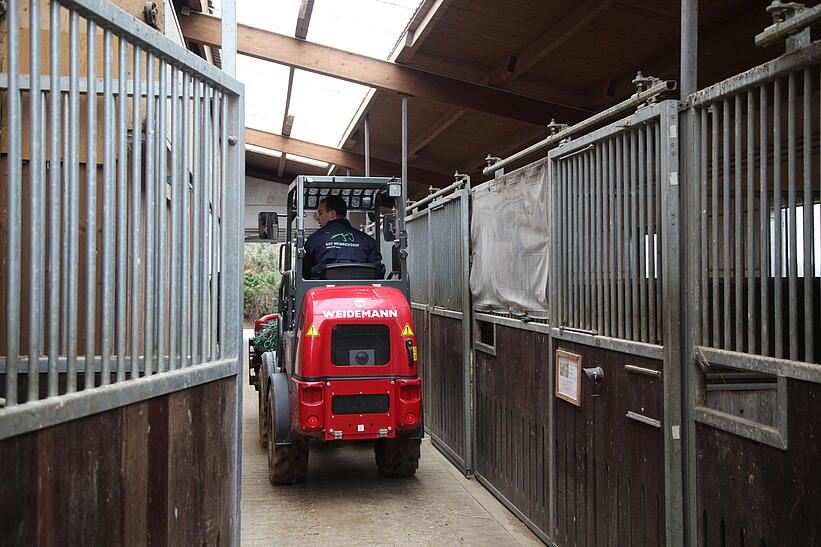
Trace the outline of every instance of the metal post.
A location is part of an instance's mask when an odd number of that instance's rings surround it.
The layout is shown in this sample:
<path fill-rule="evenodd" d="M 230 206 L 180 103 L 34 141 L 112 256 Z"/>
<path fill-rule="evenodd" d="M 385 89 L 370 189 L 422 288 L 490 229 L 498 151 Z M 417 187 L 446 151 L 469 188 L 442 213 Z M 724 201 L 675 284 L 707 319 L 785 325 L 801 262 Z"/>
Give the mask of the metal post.
<path fill-rule="evenodd" d="M 698 44 L 698 0 L 681 0 L 681 25 L 680 48 L 680 95 L 684 98 L 695 92 L 697 88 Z"/>
<path fill-rule="evenodd" d="M 221 0 L 222 21 L 221 28 L 221 52 L 222 70 L 232 77 L 236 77 L 237 36 L 236 0 Z"/>
<path fill-rule="evenodd" d="M 368 177 L 370 176 L 370 138 L 369 117 L 367 114 L 364 118 L 364 149 L 365 163 L 364 167 L 365 171 L 365 176 Z M 404 199 L 407 199 L 406 195 Z"/>
<path fill-rule="evenodd" d="M 473 396 L 473 373 L 471 344 L 472 336 L 471 332 L 472 316 L 471 295 L 469 283 L 470 269 L 469 203 L 470 189 L 470 180 L 460 192 L 461 250 L 462 282 L 462 326 L 463 370 L 465 433 L 464 458 L 466 475 L 472 474 L 474 452 L 473 441 L 474 437 Z"/>

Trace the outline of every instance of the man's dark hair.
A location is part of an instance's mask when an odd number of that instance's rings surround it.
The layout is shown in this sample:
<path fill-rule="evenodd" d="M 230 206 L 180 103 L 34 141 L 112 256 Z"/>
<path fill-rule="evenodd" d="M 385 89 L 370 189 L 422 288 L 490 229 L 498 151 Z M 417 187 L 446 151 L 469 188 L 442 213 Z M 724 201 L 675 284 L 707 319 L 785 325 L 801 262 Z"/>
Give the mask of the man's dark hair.
<path fill-rule="evenodd" d="M 332 210 L 336 212 L 337 217 L 342 218 L 346 217 L 348 207 L 344 199 L 337 195 L 331 195 L 320 200 L 320 203 L 325 205 L 325 210 L 328 211 Z"/>

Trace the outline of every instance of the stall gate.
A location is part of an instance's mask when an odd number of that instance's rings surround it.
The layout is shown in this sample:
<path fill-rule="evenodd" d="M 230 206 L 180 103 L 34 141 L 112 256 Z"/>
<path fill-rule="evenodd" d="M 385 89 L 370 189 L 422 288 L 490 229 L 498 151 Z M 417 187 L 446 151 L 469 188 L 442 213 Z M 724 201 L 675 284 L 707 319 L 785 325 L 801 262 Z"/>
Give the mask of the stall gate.
<path fill-rule="evenodd" d="M 408 217 L 407 226 L 410 254 L 408 259 L 413 313 L 420 351 L 425 427 L 433 442 L 466 473 L 472 469 L 471 433 L 470 342 L 470 314 L 464 311 L 470 309 L 468 250 L 468 223 L 469 189 L 464 188 L 430 202 L 429 207 Z"/>
<path fill-rule="evenodd" d="M 678 393 L 679 356 L 668 342 L 676 337 L 668 330 L 678 322 L 674 292 L 678 284 L 678 230 L 677 101 L 667 101 L 640 109 L 636 114 L 555 148 L 549 153 L 552 221 L 551 334 L 553 345 L 550 370 L 575 366 L 576 373 L 550 375 L 553 382 L 573 380 L 579 391 L 564 399 L 551 396 L 553 435 L 556 445 L 552 458 L 554 507 L 552 537 L 561 545 L 664 545 L 665 530 L 676 526 L 680 513 L 680 412 Z"/>
<path fill-rule="evenodd" d="M 101 0 L 7 1 L 2 63 L 2 179 L 8 181 L 0 198 L 0 255 L 3 271 L 0 281 L 0 342 L 3 406 L 0 410 L 1 510 L 0 537 L 14 544 L 239 544 L 240 415 L 242 386 L 241 333 L 241 292 L 243 175 L 243 88 L 240 83 L 110 3 Z"/>
<path fill-rule="evenodd" d="M 689 490 L 689 534 L 701 545 L 816 545 L 821 543 L 818 504 L 821 499 L 821 385 L 821 222 L 819 154 L 821 66 L 821 43 L 814 43 L 690 96 L 686 113 L 688 141 L 686 223 L 688 282 L 687 338 L 688 437 L 693 440 L 687 454 L 688 469 L 693 478 Z"/>

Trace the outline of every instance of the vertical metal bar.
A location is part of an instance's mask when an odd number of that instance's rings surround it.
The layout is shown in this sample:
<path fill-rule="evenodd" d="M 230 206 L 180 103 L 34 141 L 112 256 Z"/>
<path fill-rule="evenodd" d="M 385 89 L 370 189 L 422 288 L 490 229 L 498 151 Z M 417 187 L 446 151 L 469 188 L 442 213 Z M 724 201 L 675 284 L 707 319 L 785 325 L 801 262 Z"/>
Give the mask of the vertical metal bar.
<path fill-rule="evenodd" d="M 80 192 L 79 175 L 80 105 L 80 57 L 79 34 L 79 14 L 75 11 L 70 11 L 70 83 L 69 87 L 70 133 L 68 144 L 69 155 L 67 159 L 69 175 L 67 195 L 68 207 L 68 248 L 67 330 L 67 368 L 66 391 L 71 393 L 76 391 L 78 331 L 78 292 L 79 276 L 77 267 L 68 267 L 79 263 L 79 196 Z M 14 69 L 9 65 L 10 79 Z M 10 147 L 9 158 L 13 157 Z"/>
<path fill-rule="evenodd" d="M 405 205 L 408 194 L 407 192 L 408 184 L 408 161 L 409 163 L 408 152 L 408 96 L 402 95 L 402 166 L 401 170 L 402 186 L 402 194 L 403 198 L 400 202 L 400 214 L 404 219 L 405 213 Z M 406 235 L 400 234 L 400 239 L 406 239 Z"/>
<path fill-rule="evenodd" d="M 28 389 L 27 402 L 36 401 L 39 397 L 39 359 L 42 349 L 42 315 L 45 287 L 44 264 L 43 204 L 45 200 L 45 189 L 42 175 L 41 108 L 42 99 L 40 81 L 40 0 L 29 0 L 30 26 L 30 83 L 29 104 L 30 108 L 29 153 L 29 181 L 30 187 L 29 210 L 30 221 L 29 228 L 29 279 L 27 283 L 29 308 L 28 313 L 28 370 L 27 379 Z"/>
<path fill-rule="evenodd" d="M 797 234 L 796 223 L 797 219 L 796 210 L 797 195 L 796 188 L 796 165 L 797 161 L 796 130 L 796 72 L 791 72 L 788 77 L 788 215 L 788 240 L 786 249 L 788 261 L 788 294 L 789 328 L 788 332 L 789 344 L 789 359 L 798 361 L 797 286 Z"/>
<path fill-rule="evenodd" d="M 182 205 L 181 209 L 182 223 L 181 233 L 182 243 L 182 263 L 180 284 L 182 291 L 182 311 L 179 323 L 181 346 L 181 365 L 186 368 L 190 363 L 191 326 L 184 318 L 191 318 L 191 229 L 190 166 L 190 147 L 189 138 L 190 124 L 191 78 L 184 72 L 180 72 L 183 79 L 182 94 L 182 170 L 181 177 Z"/>
<path fill-rule="evenodd" d="M 754 227 L 755 203 L 754 199 L 755 187 L 755 99 L 752 89 L 747 92 L 747 199 L 746 207 L 747 211 L 746 249 L 747 289 L 747 353 L 755 353 L 756 349 L 755 330 L 755 268 L 754 264 L 755 252 L 755 236 Z"/>
<path fill-rule="evenodd" d="M 155 292 L 155 279 L 159 285 L 156 275 L 155 268 L 156 250 L 155 246 L 157 198 L 155 194 L 157 187 L 157 175 L 155 163 L 156 155 L 155 91 L 154 80 L 155 65 L 153 53 L 147 50 L 146 61 L 146 113 L 145 126 L 146 130 L 145 151 L 146 158 L 145 173 L 145 267 L 144 271 L 145 279 L 144 338 L 144 375 L 149 376 L 154 372 L 155 340 L 154 334 L 155 306 L 154 298 Z"/>
<path fill-rule="evenodd" d="M 116 165 L 118 169 L 117 180 L 117 205 L 116 209 L 117 219 L 117 277 L 116 290 L 117 294 L 116 303 L 117 308 L 116 337 L 117 371 L 116 378 L 118 382 L 125 381 L 126 357 L 126 336 L 128 301 L 127 295 L 128 237 L 128 179 L 127 116 L 128 95 L 126 90 L 127 74 L 127 60 L 128 44 L 124 38 L 118 38 L 118 91 L 117 104 L 119 109 L 117 134 L 118 140 L 118 148 Z M 135 97 L 137 83 L 135 79 L 134 84 Z M 139 134 L 138 130 L 133 133 Z"/>
<path fill-rule="evenodd" d="M 8 244 L 6 322 L 7 343 L 6 406 L 16 405 L 18 401 L 17 382 L 20 348 L 20 329 L 21 271 L 22 253 L 21 245 L 22 223 L 22 154 L 21 148 L 22 140 L 21 121 L 22 116 L 19 83 L 19 41 L 18 6 L 17 0 L 9 0 L 7 8 L 8 34 L 8 112 L 9 135 L 8 144 L 8 188 L 7 192 Z"/>
<path fill-rule="evenodd" d="M 61 106 L 60 77 L 61 73 L 60 58 L 60 4 L 53 1 L 50 5 L 50 21 L 49 25 L 50 55 L 49 134 L 50 138 L 49 151 L 50 155 L 49 166 L 49 193 L 50 197 L 49 212 L 49 308 L 53 311 L 49 315 L 49 324 L 47 397 L 55 397 L 58 393 L 57 361 L 60 351 L 60 329 L 65 327 L 61 310 L 65 309 L 65 302 L 61 303 L 60 292 L 61 288 L 60 241 L 65 235 L 61 233 L 61 211 L 65 206 L 65 200 L 61 200 L 61 158 L 60 154 L 61 146 Z"/>
<path fill-rule="evenodd" d="M 783 324 L 782 291 L 782 232 L 781 187 L 781 124 L 782 120 L 781 111 L 781 82 L 777 78 L 774 82 L 773 98 L 774 115 L 773 122 L 773 180 L 774 258 L 773 284 L 774 296 L 774 335 L 775 357 L 783 358 Z"/>
<path fill-rule="evenodd" d="M 580 172 L 578 155 L 571 158 L 572 171 L 570 183 L 573 200 L 572 208 L 573 214 L 573 223 L 571 233 L 573 240 L 572 256 L 573 269 L 571 276 L 574 294 L 571 315 L 572 320 L 571 325 L 577 328 L 581 327 L 581 294 L 580 296 L 581 254 L 580 235 L 579 233 L 581 221 L 581 206 L 580 202 L 581 198 L 579 179 Z"/>
<path fill-rule="evenodd" d="M 212 255 L 211 250 L 211 240 L 212 232 L 210 228 L 211 214 L 211 161 L 212 153 L 211 140 L 209 86 L 203 83 L 202 99 L 203 133 L 202 140 L 203 145 L 202 154 L 202 240 L 202 263 L 201 290 L 202 296 L 200 318 L 203 327 L 201 331 L 201 361 L 204 362 L 210 359 L 210 315 L 211 301 L 210 288 Z"/>
<path fill-rule="evenodd" d="M 590 315 L 590 294 L 589 290 L 590 286 L 589 252 L 590 234 L 589 228 L 590 210 L 589 198 L 590 194 L 589 189 L 589 177 L 590 173 L 589 164 L 589 155 L 585 153 L 579 156 L 579 160 L 581 175 L 579 180 L 581 196 L 581 219 L 580 234 L 581 254 L 580 258 L 581 262 L 580 266 L 581 282 L 581 297 L 582 303 L 580 311 L 581 315 L 580 326 L 585 329 L 590 329 L 589 319 Z"/>
<path fill-rule="evenodd" d="M 760 271 L 761 285 L 760 308 L 761 339 L 760 354 L 766 356 L 771 355 L 769 337 L 769 298 L 768 283 L 770 276 L 770 247 L 769 243 L 770 225 L 768 198 L 769 187 L 768 182 L 768 110 L 769 106 L 768 93 L 768 83 L 760 86 L 759 107 L 759 150 L 760 160 L 759 167 L 760 171 L 759 176 L 760 188 L 759 193 L 760 233 L 759 237 L 760 241 Z"/>
<path fill-rule="evenodd" d="M 130 354 L 131 358 L 131 379 L 139 378 L 140 334 L 145 331 L 141 328 L 141 299 L 142 279 L 141 272 L 142 258 L 141 245 L 142 225 L 141 195 L 143 186 L 141 166 L 142 140 L 142 119 L 141 112 L 142 100 L 141 96 L 142 88 L 142 51 L 139 46 L 133 45 L 133 69 L 134 91 L 132 99 L 132 127 L 133 142 L 131 186 L 131 224 L 132 228 L 131 237 L 131 320 L 130 324 L 131 344 Z M 148 367 L 148 346 L 144 347 L 146 370 Z M 146 103 L 153 103 L 153 97 L 149 95 Z M 126 96 L 122 94 L 122 99 L 125 100 Z M 151 150 L 151 146 L 147 146 L 147 150 Z M 146 213 L 151 208 L 147 206 Z M 145 187 L 147 192 L 148 183 Z"/>
<path fill-rule="evenodd" d="M 710 346 L 715 347 L 721 347 L 721 338 L 719 277 L 721 273 L 719 258 L 719 231 L 720 219 L 718 205 L 720 197 L 719 186 L 719 175 L 720 171 L 719 156 L 720 141 L 719 136 L 719 128 L 721 124 L 721 118 L 719 110 L 719 103 L 711 105 L 712 111 L 712 189 L 711 204 L 712 270 L 713 275 L 712 292 L 712 301 L 713 331 Z"/>
<path fill-rule="evenodd" d="M 192 298 L 190 329 L 192 364 L 200 363 L 200 346 L 202 328 L 201 315 L 201 275 L 203 271 L 203 253 L 205 246 L 205 240 L 202 236 L 203 203 L 202 180 L 202 174 L 203 148 L 201 95 L 203 84 L 195 78 L 193 82 L 193 115 L 192 142 L 193 148 L 192 171 L 192 210 L 192 241 L 194 245 L 194 251 L 193 262 L 191 270 Z"/>
<path fill-rule="evenodd" d="M 595 330 L 599 333 L 604 333 L 604 310 L 603 263 L 605 254 L 604 245 L 604 213 L 603 190 L 604 186 L 603 179 L 603 144 L 597 143 L 595 151 L 595 156 L 596 170 L 595 174 L 596 190 L 596 214 L 595 219 L 596 227 L 595 231 L 596 235 L 595 253 L 596 271 L 596 317 Z"/>
<path fill-rule="evenodd" d="M 659 185 L 656 195 L 655 210 L 655 221 L 658 232 L 657 236 L 656 271 L 658 275 L 656 308 L 658 311 L 656 329 L 662 339 L 660 343 L 664 344 L 664 326 L 663 315 L 667 312 L 666 308 L 669 303 L 665 299 L 665 292 L 666 282 L 661 262 L 666 251 L 662 241 L 664 226 L 663 208 L 667 206 L 663 200 L 663 186 L 669 183 L 669 172 L 662 176 L 663 161 L 662 156 L 667 157 L 668 151 L 664 148 L 669 139 L 676 141 L 677 137 L 662 134 L 662 125 L 661 121 L 654 126 L 655 139 L 659 147 L 658 152 L 654 160 L 655 177 Z"/>
<path fill-rule="evenodd" d="M 232 77 L 236 77 L 237 36 L 236 0 L 223 0 L 220 5 L 222 22 L 221 27 L 221 58 L 222 70 Z M 236 539 L 239 540 L 238 534 Z"/>
<path fill-rule="evenodd" d="M 804 71 L 803 109 L 803 177 L 803 246 L 804 328 L 804 362 L 814 362 L 813 317 L 814 251 L 813 246 L 814 239 L 813 212 L 814 205 L 812 179 L 812 123 L 811 119 L 812 111 L 812 69 L 807 67 Z M 794 338 L 798 333 L 793 333 Z"/>
<path fill-rule="evenodd" d="M 156 299 L 157 373 L 165 372 L 167 366 L 166 357 L 166 341 L 167 337 L 166 316 L 168 310 L 167 295 L 168 276 L 167 239 L 167 210 L 168 204 L 167 191 L 167 115 L 169 95 L 169 91 L 167 74 L 168 66 L 164 60 L 158 58 L 159 78 L 159 93 L 157 118 L 157 136 L 156 140 L 157 172 L 155 182 L 156 186 L 157 228 L 157 249 L 156 272 L 157 285 Z"/>
<path fill-rule="evenodd" d="M 655 222 L 654 192 L 659 181 L 654 176 L 654 153 L 658 144 L 654 139 L 654 126 L 650 126 L 646 132 L 647 145 L 646 168 L 647 192 L 647 251 L 647 275 L 648 279 L 647 288 L 648 312 L 648 336 L 649 342 L 654 344 L 658 343 L 656 328 L 656 320 L 657 316 L 656 307 L 656 258 L 657 254 L 656 235 L 658 228 Z"/>
<path fill-rule="evenodd" d="M 723 312 L 724 334 L 723 344 L 719 347 L 728 349 L 732 347 L 731 295 L 731 289 L 732 263 L 730 258 L 731 242 L 731 220 L 730 197 L 731 180 L 730 165 L 730 111 L 729 100 L 725 98 L 723 102 L 722 119 L 722 130 L 723 134 L 722 145 L 723 172 L 722 199 L 723 230 L 722 234 L 723 268 Z"/>
<path fill-rule="evenodd" d="M 101 385 L 110 384 L 110 362 L 112 346 L 113 324 L 113 294 L 114 274 L 113 267 L 115 263 L 114 248 L 115 237 L 113 223 L 115 219 L 114 204 L 116 185 L 114 159 L 115 148 L 114 129 L 115 116 L 112 84 L 113 76 L 113 41 L 111 32 L 107 27 L 104 31 L 103 51 L 104 67 L 103 98 L 103 211 L 102 225 L 103 253 L 102 316 L 101 327 L 102 333 L 101 356 Z"/>
<path fill-rule="evenodd" d="M 563 273 L 562 304 L 563 311 L 562 320 L 562 324 L 571 325 L 572 301 L 571 273 L 572 269 L 572 232 L 571 234 L 573 213 L 571 206 L 572 189 L 570 185 L 571 175 L 570 163 L 567 161 L 561 161 L 563 177 L 562 188 L 562 199 L 563 205 L 562 209 L 563 219 L 562 225 L 563 235 L 562 245 L 563 249 L 562 256 L 566 258 L 562 261 Z"/>
<path fill-rule="evenodd" d="M 614 150 L 614 139 L 610 137 L 607 141 L 607 275 L 610 279 L 608 294 L 609 300 L 608 307 L 610 308 L 607 318 L 607 336 L 617 336 L 618 316 L 619 311 L 617 298 L 618 290 L 619 272 L 616 266 L 616 229 L 615 224 L 616 220 L 615 205 L 616 201 L 615 186 L 616 180 Z"/>
<path fill-rule="evenodd" d="M 65 265 L 60 268 L 61 286 L 60 309 L 60 338 L 59 351 L 67 355 L 69 314 L 68 303 L 69 277 L 69 246 L 69 231 L 70 221 L 69 217 L 70 185 L 71 161 L 70 146 L 71 136 L 70 131 L 69 94 L 65 92 L 62 96 L 63 108 L 63 140 L 62 144 L 63 156 L 61 168 L 62 182 L 61 186 L 62 204 L 62 245 L 60 257 L 61 265 Z M 59 3 L 54 2 L 59 9 Z M 59 72 L 57 78 L 59 82 Z"/>
<path fill-rule="evenodd" d="M 648 315 L 647 292 L 647 262 L 646 243 L 648 231 L 646 217 L 645 188 L 649 188 L 647 173 L 645 166 L 647 160 L 646 151 L 648 147 L 646 126 L 639 127 L 638 140 L 638 216 L 637 233 L 638 255 L 638 278 L 639 309 L 641 324 L 641 341 L 648 342 Z"/>
<path fill-rule="evenodd" d="M 623 239 L 622 232 L 623 228 L 622 223 L 624 204 L 624 195 L 623 191 L 624 173 L 622 159 L 622 136 L 618 135 L 615 140 L 616 204 L 615 210 L 616 230 L 616 264 L 617 302 L 618 338 L 624 338 L 626 333 L 625 324 L 625 279 L 623 265 Z"/>
<path fill-rule="evenodd" d="M 180 210 L 182 196 L 181 181 L 181 158 L 182 146 L 181 113 L 179 91 L 179 72 L 176 67 L 171 66 L 171 106 L 170 110 L 171 124 L 171 137 L 170 150 L 171 164 L 170 168 L 171 180 L 170 236 L 169 306 L 169 369 L 173 370 L 180 366 L 180 360 L 178 356 L 180 304 L 180 281 L 179 277 L 181 266 Z"/>
<path fill-rule="evenodd" d="M 219 354 L 218 339 L 218 307 L 221 296 L 219 292 L 219 271 L 221 267 L 220 242 L 219 238 L 220 232 L 220 218 L 223 212 L 223 204 L 219 198 L 220 193 L 219 184 L 219 171 L 220 127 L 220 97 L 216 90 L 211 89 L 211 103 L 212 135 L 211 144 L 212 148 L 211 157 L 211 225 L 212 232 L 211 243 L 211 282 L 210 286 L 211 294 L 210 343 L 211 347 L 209 355 L 210 358 L 217 359 Z"/>
<path fill-rule="evenodd" d="M 219 280 L 220 292 L 220 326 L 219 330 L 220 350 L 220 358 L 223 359 L 231 355 L 229 348 L 232 342 L 230 335 L 231 331 L 228 321 L 230 310 L 231 296 L 228 289 L 228 280 L 232 265 L 230 261 L 232 257 L 231 246 L 240 243 L 231 241 L 229 229 L 231 220 L 228 216 L 233 211 L 229 205 L 228 184 L 228 98 L 223 94 L 219 112 L 222 119 L 220 138 L 220 247 L 220 276 Z"/>
<path fill-rule="evenodd" d="M 630 179 L 631 183 L 630 192 L 630 204 L 628 242 L 629 247 L 631 288 L 632 299 L 631 304 L 631 320 L 634 340 L 641 340 L 640 294 L 639 288 L 638 247 L 638 204 L 637 200 L 638 194 L 637 186 L 639 182 L 637 178 L 639 161 L 638 154 L 639 144 L 637 130 L 632 130 L 630 138 Z"/>
<path fill-rule="evenodd" d="M 555 209 L 555 224 L 557 237 L 555 257 L 566 256 L 566 234 L 565 230 L 566 216 L 566 193 L 564 187 L 566 178 L 565 171 L 565 162 L 558 160 L 553 160 L 553 169 L 557 174 L 558 179 L 555 190 L 557 207 Z M 558 286 L 556 299 L 553 305 L 557 310 L 556 325 L 561 326 L 565 324 L 566 312 L 566 299 L 565 286 L 567 277 L 566 272 L 566 261 L 556 261 L 558 268 Z"/>
<path fill-rule="evenodd" d="M 211 278 L 210 282 L 211 300 L 209 339 L 210 343 L 208 354 L 209 359 L 217 359 L 217 308 L 219 297 L 217 281 L 219 264 L 219 218 L 220 212 L 218 208 L 219 178 L 218 180 L 219 163 L 219 96 L 213 87 L 209 95 L 210 103 L 209 107 L 210 111 L 205 115 L 210 117 L 211 123 L 210 171 L 211 183 Z"/>
<path fill-rule="evenodd" d="M 630 214 L 631 202 L 631 183 L 632 179 L 631 162 L 631 135 L 623 135 L 623 163 L 621 167 L 624 174 L 622 221 L 623 254 L 624 296 L 625 334 L 626 339 L 633 339 L 634 312 L 632 294 L 632 263 L 630 233 L 631 227 L 631 218 Z"/>
<path fill-rule="evenodd" d="M 700 227 L 701 303 L 701 318 L 702 322 L 700 344 L 709 345 L 710 330 L 709 326 L 710 322 L 709 289 L 709 261 L 708 230 L 710 218 L 708 212 L 708 155 L 707 151 L 708 145 L 708 108 L 701 108 L 699 121 L 700 143 L 699 153 L 700 157 L 700 177 L 699 181 L 700 197 Z"/>
<path fill-rule="evenodd" d="M 364 167 L 365 171 L 365 177 L 370 177 L 370 140 L 369 119 L 369 115 L 366 114 L 364 118 L 364 156 L 365 163 Z"/>
<path fill-rule="evenodd" d="M 470 187 L 469 183 L 462 189 L 459 201 L 460 211 L 460 255 L 461 277 L 462 342 L 464 414 L 465 426 L 465 463 L 466 471 L 472 471 L 474 467 L 474 447 L 473 384 L 473 370 L 471 358 L 471 326 L 470 299 L 471 295 L 469 283 L 470 273 L 469 208 Z M 548 223 L 552 218 L 552 208 L 548 206 L 546 212 L 549 216 Z M 549 304 L 553 305 L 552 292 Z"/>
<path fill-rule="evenodd" d="M 96 350 L 96 274 L 97 230 L 96 219 L 97 207 L 96 154 L 97 144 L 96 127 L 97 123 L 96 108 L 96 24 L 91 20 L 87 20 L 87 143 L 86 180 L 85 192 L 87 199 L 86 250 L 86 296 L 85 319 L 85 390 L 94 387 L 95 380 L 94 359 Z"/>
<path fill-rule="evenodd" d="M 735 166 L 735 184 L 733 200 L 734 208 L 734 248 L 735 314 L 735 351 L 743 351 L 744 344 L 743 303 L 743 283 L 744 279 L 743 258 L 744 241 L 743 236 L 743 204 L 742 165 L 743 161 L 742 152 L 743 133 L 742 128 L 742 111 L 741 94 L 734 96 L 734 105 L 735 109 L 734 116 L 735 125 L 734 134 L 734 150 L 733 159 Z"/>

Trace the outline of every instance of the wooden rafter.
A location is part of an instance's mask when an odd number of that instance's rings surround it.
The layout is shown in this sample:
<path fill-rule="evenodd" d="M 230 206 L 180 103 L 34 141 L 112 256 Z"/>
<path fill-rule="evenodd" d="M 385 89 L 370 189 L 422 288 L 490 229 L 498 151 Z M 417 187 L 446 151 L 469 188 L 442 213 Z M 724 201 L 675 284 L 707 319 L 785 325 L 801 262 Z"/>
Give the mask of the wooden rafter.
<path fill-rule="evenodd" d="M 482 85 L 463 81 L 309 42 L 244 25 L 237 25 L 238 53 L 381 89 L 452 105 L 465 109 L 509 118 L 533 125 L 544 125 L 551 117 L 577 122 L 588 114 L 585 110 L 540 100 Z M 182 19 L 183 32 L 187 40 L 216 47 L 221 45 L 220 19 L 200 14 L 192 14 Z"/>
<path fill-rule="evenodd" d="M 245 140 L 246 144 L 290 154 L 301 156 L 351 169 L 360 172 L 364 172 L 364 156 L 354 152 L 322 145 L 250 128 L 245 128 Z M 410 166 L 408 172 L 409 182 L 425 185 L 440 185 L 452 182 L 452 176 L 448 174 Z M 373 173 L 391 176 L 398 176 L 401 172 L 401 164 L 392 161 L 371 157 L 371 168 Z"/>
<path fill-rule="evenodd" d="M 501 88 L 525 73 L 547 55 L 555 51 L 612 5 L 616 0 L 588 0 L 578 6 L 546 31 L 541 37 L 518 55 L 507 57 L 485 77 L 482 83 Z M 425 131 L 409 144 L 409 155 L 413 156 L 453 124 L 463 117 L 465 110 L 457 109 L 450 109 Z"/>

